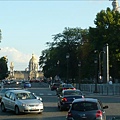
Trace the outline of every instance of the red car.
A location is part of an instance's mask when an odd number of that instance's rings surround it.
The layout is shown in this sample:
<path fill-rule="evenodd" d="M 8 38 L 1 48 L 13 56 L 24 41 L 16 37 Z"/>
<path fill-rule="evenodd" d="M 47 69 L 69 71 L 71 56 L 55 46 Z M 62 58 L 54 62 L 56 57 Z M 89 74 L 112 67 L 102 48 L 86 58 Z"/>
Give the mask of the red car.
<path fill-rule="evenodd" d="M 53 83 L 51 86 L 51 90 L 56 90 L 60 85 L 60 83 Z"/>

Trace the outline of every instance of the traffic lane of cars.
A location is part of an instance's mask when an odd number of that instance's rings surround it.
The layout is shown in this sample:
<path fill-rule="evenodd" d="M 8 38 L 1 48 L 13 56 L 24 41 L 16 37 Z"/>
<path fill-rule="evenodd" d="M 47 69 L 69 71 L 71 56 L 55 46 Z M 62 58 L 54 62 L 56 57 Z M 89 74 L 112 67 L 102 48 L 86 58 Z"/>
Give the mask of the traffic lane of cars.
<path fill-rule="evenodd" d="M 55 96 L 42 96 L 44 102 L 44 106 L 45 108 L 43 113 L 39 115 L 37 114 L 25 114 L 25 115 L 23 114 L 18 116 L 17 114 L 17 116 L 13 113 L 15 112 L 9 111 L 5 113 L 2 113 L 0 109 L 0 119 L 3 120 L 7 120 L 7 118 L 10 120 L 20 120 L 20 119 L 24 120 L 28 119 L 29 120 L 33 119 L 36 120 L 42 119 L 43 120 L 49 120 L 47 119 L 56 120 L 65 120 L 65 119 L 67 112 L 68 111 L 61 111 L 63 112 L 59 111 L 59 109 L 57 107 L 56 101 L 57 103 L 57 97 Z M 117 115 L 115 113 L 116 107 L 113 112 L 113 109 L 111 109 L 112 111 L 112 115 L 111 113 L 110 115 L 108 111 L 107 120 L 112 120 L 108 118 L 112 118 L 112 117 Z M 108 107 L 110 104 L 110 103 L 108 103 Z M 109 108 L 105 111 L 107 112 Z M 117 106 L 116 104 L 114 107 Z M 120 110 L 120 109 L 118 110 L 119 112 Z M 107 98 L 102 98 L 105 99 Z M 107 101 L 109 102 L 109 100 Z"/>
<path fill-rule="evenodd" d="M 42 97 L 45 105 L 45 109 L 42 115 L 42 118 L 45 120 L 46 118 L 46 120 L 50 118 L 51 118 L 51 120 L 55 118 L 57 119 L 55 120 L 58 120 L 60 117 L 60 120 L 66 119 L 65 118 L 67 111 L 60 112 L 57 108 L 57 104 L 56 106 L 57 101 L 57 97 L 54 95 L 52 96 L 44 96 Z M 108 108 L 112 108 L 110 110 L 108 109 L 106 110 L 107 116 L 107 118 L 110 118 L 111 116 L 115 116 L 119 114 L 119 113 L 116 112 L 120 111 L 119 108 L 120 108 L 119 105 L 120 102 L 118 102 L 118 99 L 114 97 L 110 96 L 111 97 L 106 96 L 102 96 L 90 95 L 91 98 L 92 97 L 96 97 L 100 99 L 106 104 L 108 103 L 108 106 L 112 106 Z M 39 94 L 41 92 L 45 92 L 46 94 L 46 91 L 49 92 L 53 93 L 55 91 L 48 91 L 51 89 L 47 88 L 39 88 L 35 89 L 34 87 L 34 89 L 30 88 L 30 90 L 32 89 L 34 93 L 38 92 L 39 90 Z M 58 116 L 58 117 L 59 118 L 55 117 L 57 112 Z M 4 114 L 4 115 L 7 113 L 1 113 L 0 111 L 0 114 Z M 8 112 L 6 116 L 7 117 L 10 112 Z M 37 117 L 35 114 L 35 119 L 37 119 Z M 89 96 L 87 93 L 86 97 L 88 97 Z M 51 113 L 51 111 L 53 115 L 52 116 L 50 115 Z M 116 106 L 116 102 L 118 103 Z M 117 110 L 115 109 L 118 108 Z M 31 114 L 30 116 L 32 117 Z M 114 108 L 114 112 L 113 110 Z M 14 114 L 13 112 L 12 114 Z M 0 117 L 1 119 L 1 115 Z M 34 118 L 34 115 L 33 116 Z M 41 116 L 40 117 L 41 119 Z"/>

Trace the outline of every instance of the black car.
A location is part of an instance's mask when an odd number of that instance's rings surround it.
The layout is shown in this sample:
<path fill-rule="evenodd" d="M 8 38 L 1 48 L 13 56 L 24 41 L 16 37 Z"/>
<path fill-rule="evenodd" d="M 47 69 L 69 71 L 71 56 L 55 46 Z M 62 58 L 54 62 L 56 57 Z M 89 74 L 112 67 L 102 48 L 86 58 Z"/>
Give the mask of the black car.
<path fill-rule="evenodd" d="M 103 106 L 101 101 L 97 99 L 91 98 L 86 98 L 82 99 L 75 99 L 72 104 L 70 108 L 66 117 L 66 120 L 106 120 L 106 116 L 104 108 L 105 109 L 109 107 L 107 106 Z"/>
<path fill-rule="evenodd" d="M 58 95 L 58 107 L 60 110 L 60 111 L 64 110 L 68 110 L 70 107 L 70 106 L 72 103 L 74 99 L 83 98 L 84 98 L 84 97 L 83 93 L 79 90 L 63 90 L 61 94 Z"/>
<path fill-rule="evenodd" d="M 58 95 L 62 93 L 62 90 L 68 90 L 66 89 L 76 90 L 76 89 L 72 84 L 68 84 L 65 83 L 61 84 L 60 85 L 56 90 L 56 94 Z"/>

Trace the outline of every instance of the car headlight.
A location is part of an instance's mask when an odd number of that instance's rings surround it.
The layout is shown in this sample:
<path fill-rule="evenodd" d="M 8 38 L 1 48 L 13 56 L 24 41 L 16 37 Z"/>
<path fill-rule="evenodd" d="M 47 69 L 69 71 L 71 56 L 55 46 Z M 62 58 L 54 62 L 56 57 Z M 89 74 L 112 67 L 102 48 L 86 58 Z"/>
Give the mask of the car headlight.
<path fill-rule="evenodd" d="M 29 105 L 22 103 L 22 106 L 27 106 L 25 107 L 29 106 Z"/>

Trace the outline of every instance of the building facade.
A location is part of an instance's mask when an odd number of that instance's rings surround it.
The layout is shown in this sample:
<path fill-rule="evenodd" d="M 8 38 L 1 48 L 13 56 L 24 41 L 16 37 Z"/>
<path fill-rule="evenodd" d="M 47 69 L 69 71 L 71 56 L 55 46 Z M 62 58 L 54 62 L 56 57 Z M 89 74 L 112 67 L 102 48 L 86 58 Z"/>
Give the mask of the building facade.
<path fill-rule="evenodd" d="M 39 67 L 38 61 L 35 56 L 36 55 L 32 54 L 32 58 L 30 59 L 28 67 L 23 71 L 14 71 L 14 66 L 13 62 L 11 62 L 10 67 L 10 73 L 8 79 L 14 79 L 19 80 L 17 79 L 31 80 L 39 80 L 43 79 L 44 75 L 43 74 L 39 69 L 38 71 L 38 65 Z"/>

